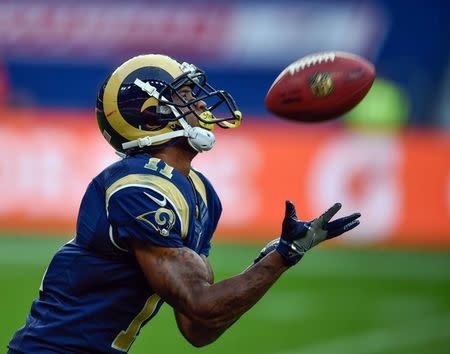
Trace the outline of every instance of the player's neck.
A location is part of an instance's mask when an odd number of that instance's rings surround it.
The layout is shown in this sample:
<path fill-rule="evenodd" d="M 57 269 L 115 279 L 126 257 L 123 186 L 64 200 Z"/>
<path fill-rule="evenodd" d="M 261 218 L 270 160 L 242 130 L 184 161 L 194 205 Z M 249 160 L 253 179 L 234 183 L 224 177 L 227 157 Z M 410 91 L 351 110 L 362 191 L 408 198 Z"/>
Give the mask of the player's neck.
<path fill-rule="evenodd" d="M 188 175 L 191 169 L 191 163 L 193 159 L 198 153 L 193 151 L 189 148 L 184 147 L 179 145 L 173 145 L 165 148 L 152 154 L 155 157 L 159 158 L 182 174 L 186 176 Z"/>

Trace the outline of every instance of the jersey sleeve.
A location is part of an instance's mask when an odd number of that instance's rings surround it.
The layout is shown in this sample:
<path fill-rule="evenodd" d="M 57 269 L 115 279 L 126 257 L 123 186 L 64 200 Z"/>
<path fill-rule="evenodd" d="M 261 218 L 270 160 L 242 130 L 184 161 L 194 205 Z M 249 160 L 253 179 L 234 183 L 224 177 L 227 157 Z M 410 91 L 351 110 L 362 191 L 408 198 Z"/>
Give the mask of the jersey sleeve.
<path fill-rule="evenodd" d="M 119 190 L 113 193 L 109 198 L 107 205 L 108 218 L 113 230 L 114 236 L 121 240 L 136 239 L 147 242 L 156 246 L 176 248 L 183 247 L 183 243 L 181 229 L 182 222 L 181 217 L 177 208 L 164 193 L 153 188 L 146 188 L 138 186 L 130 186 Z"/>

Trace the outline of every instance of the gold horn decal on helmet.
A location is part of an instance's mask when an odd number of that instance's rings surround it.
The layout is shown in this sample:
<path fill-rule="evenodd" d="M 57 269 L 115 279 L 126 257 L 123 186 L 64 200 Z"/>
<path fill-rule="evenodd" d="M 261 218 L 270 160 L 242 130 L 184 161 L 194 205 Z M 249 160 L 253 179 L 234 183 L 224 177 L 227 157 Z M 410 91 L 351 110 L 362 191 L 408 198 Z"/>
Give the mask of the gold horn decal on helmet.
<path fill-rule="evenodd" d="M 135 57 L 129 60 L 116 69 L 105 86 L 103 98 L 104 111 L 107 121 L 116 132 L 128 140 L 135 140 L 147 136 L 158 135 L 174 131 L 169 127 L 153 132 L 139 129 L 128 123 L 122 115 L 118 106 L 118 99 L 119 91 L 124 80 L 134 71 L 144 67 L 157 67 L 163 69 L 175 78 L 183 74 L 179 64 L 175 60 L 163 55 L 151 55 L 143 55 Z M 143 107 L 152 101 L 145 102 Z"/>
<path fill-rule="evenodd" d="M 145 101 L 140 110 L 140 112 L 142 112 L 146 109 L 153 106 L 158 106 L 158 100 L 156 98 L 152 97 L 151 97 Z"/>

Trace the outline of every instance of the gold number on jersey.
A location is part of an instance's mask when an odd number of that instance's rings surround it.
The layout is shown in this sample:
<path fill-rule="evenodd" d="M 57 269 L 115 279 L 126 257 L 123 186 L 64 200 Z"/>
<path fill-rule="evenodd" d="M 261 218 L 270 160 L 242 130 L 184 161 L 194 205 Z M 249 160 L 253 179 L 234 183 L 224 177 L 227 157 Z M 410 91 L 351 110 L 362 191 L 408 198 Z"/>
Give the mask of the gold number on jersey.
<path fill-rule="evenodd" d="M 148 162 L 144 166 L 144 167 L 154 171 L 156 171 L 168 178 L 171 179 L 172 177 L 173 167 L 169 166 L 165 162 L 163 167 L 161 168 L 158 167 L 158 164 L 161 160 L 157 158 L 153 157 L 151 157 Z"/>
<path fill-rule="evenodd" d="M 155 311 L 160 297 L 155 294 L 148 298 L 143 308 L 142 309 L 131 322 L 127 329 L 120 332 L 112 343 L 111 347 L 115 349 L 120 351 L 127 352 L 134 341 L 141 327 L 143 322 L 149 318 Z"/>

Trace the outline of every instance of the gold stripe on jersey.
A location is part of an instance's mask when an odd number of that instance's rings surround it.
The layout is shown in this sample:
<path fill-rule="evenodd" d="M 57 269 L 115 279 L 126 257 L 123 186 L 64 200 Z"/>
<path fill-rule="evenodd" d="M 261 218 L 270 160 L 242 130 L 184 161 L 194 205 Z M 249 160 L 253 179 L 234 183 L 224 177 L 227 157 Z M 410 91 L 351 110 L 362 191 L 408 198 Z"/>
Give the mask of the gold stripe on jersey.
<path fill-rule="evenodd" d="M 120 351 L 127 352 L 136 338 L 137 335 L 144 321 L 151 317 L 155 310 L 160 299 L 159 295 L 153 294 L 147 300 L 142 309 L 131 322 L 126 330 L 125 329 L 120 332 L 112 343 L 111 347 L 115 349 Z"/>
<path fill-rule="evenodd" d="M 206 207 L 208 206 L 207 200 L 206 189 L 206 188 L 203 182 L 196 172 L 192 170 L 189 172 L 189 176 L 194 184 L 194 185 L 196 189 L 199 193 Z"/>
<path fill-rule="evenodd" d="M 174 204 L 178 212 L 178 214 L 181 219 L 181 235 L 183 239 L 187 236 L 189 221 L 189 207 L 185 198 L 179 189 L 170 181 L 162 177 L 145 174 L 131 174 L 120 179 L 113 183 L 106 191 L 106 208 L 108 211 L 109 201 L 112 194 L 116 191 L 125 187 L 140 186 L 148 186 L 158 191 Z"/>

